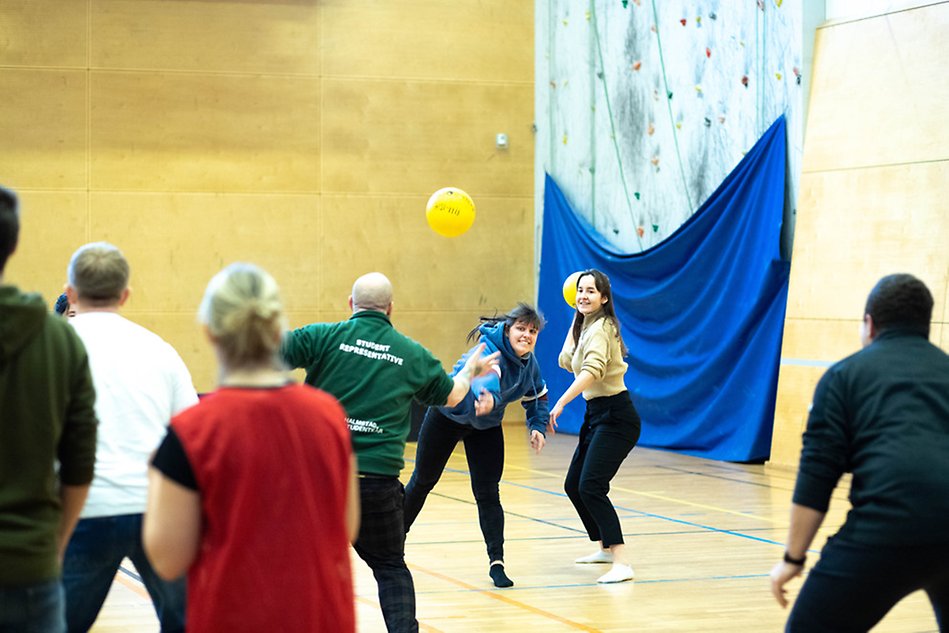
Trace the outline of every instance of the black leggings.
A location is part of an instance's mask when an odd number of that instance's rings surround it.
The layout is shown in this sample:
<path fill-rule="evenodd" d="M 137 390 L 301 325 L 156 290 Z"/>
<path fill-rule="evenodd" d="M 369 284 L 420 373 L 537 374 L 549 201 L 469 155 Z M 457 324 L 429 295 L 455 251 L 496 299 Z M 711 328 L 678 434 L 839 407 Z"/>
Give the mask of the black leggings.
<path fill-rule="evenodd" d="M 626 457 L 639 439 L 641 427 L 640 418 L 633 405 L 628 392 L 624 391 L 614 396 L 595 398 L 588 401 L 577 447 L 567 472 L 564 487 L 566 493 L 576 509 L 591 541 L 601 541 L 604 548 L 624 543 L 619 519 L 608 497 L 610 482 Z"/>
<path fill-rule="evenodd" d="M 419 433 L 415 467 L 405 492 L 404 518 L 406 533 L 421 510 L 426 498 L 438 481 L 452 452 L 459 441 L 463 441 L 481 528 L 487 548 L 489 561 L 503 560 L 503 543 L 504 515 L 499 496 L 499 482 L 503 473 L 504 451 L 504 441 L 501 427 L 479 430 L 455 422 L 445 416 L 437 409 L 431 407 L 426 414 Z"/>

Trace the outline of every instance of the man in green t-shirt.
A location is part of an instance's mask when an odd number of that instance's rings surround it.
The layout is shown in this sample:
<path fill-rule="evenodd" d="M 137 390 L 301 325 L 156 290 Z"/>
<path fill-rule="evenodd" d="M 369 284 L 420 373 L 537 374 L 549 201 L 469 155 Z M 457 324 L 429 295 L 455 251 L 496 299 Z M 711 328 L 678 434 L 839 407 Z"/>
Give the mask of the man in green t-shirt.
<path fill-rule="evenodd" d="M 393 305 L 391 283 L 382 273 L 369 273 L 356 280 L 348 303 L 354 314 L 344 322 L 312 324 L 289 332 L 282 349 L 283 359 L 293 368 L 306 369 L 306 382 L 335 396 L 345 409 L 360 473 L 361 525 L 354 547 L 359 555 L 371 568 L 379 586 L 379 599 L 389 633 L 418 631 L 413 580 L 404 560 L 403 487 L 398 477 L 404 463 L 403 454 L 411 423 L 411 404 L 414 399 L 427 406 L 453 406 L 462 400 L 469 390 L 472 379 L 496 367 L 498 353 L 482 358 L 480 349 L 470 356 L 463 369 L 452 378 L 447 375 L 438 359 L 421 345 L 395 330 L 390 320 Z"/>

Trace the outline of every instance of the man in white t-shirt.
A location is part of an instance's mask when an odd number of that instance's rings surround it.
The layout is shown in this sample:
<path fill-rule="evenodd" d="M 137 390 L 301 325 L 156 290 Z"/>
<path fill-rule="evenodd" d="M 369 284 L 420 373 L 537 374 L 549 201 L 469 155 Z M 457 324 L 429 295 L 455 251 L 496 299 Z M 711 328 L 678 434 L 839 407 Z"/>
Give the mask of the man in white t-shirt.
<path fill-rule="evenodd" d="M 161 441 L 172 416 L 198 402 L 189 372 L 176 351 L 157 335 L 118 314 L 129 296 L 129 265 L 120 250 L 111 244 L 100 242 L 85 245 L 75 252 L 69 264 L 67 294 L 77 313 L 70 322 L 87 348 L 94 385 L 98 395 L 95 407 L 99 423 L 95 475 L 84 510 L 65 554 L 63 577 L 66 599 L 67 625 L 70 633 L 86 631 L 93 625 L 123 558 L 131 559 L 153 601 L 163 632 L 184 631 L 185 587 L 183 579 L 168 583 L 157 576 L 146 558 L 141 541 L 141 525 L 147 497 L 147 460 Z"/>

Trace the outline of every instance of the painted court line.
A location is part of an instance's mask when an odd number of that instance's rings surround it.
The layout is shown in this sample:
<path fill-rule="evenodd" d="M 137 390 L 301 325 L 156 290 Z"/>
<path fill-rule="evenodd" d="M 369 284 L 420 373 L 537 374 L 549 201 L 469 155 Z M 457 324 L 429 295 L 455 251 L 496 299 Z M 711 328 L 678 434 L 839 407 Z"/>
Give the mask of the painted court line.
<path fill-rule="evenodd" d="M 379 611 L 381 608 L 378 602 L 357 595 L 355 597 L 355 601 L 371 607 Z M 421 621 L 419 621 L 419 626 L 420 630 L 430 631 L 433 633 L 445 633 L 440 629 L 436 628 Z M 358 614 L 357 619 L 358 621 Z"/>
<path fill-rule="evenodd" d="M 697 528 L 707 531 L 733 536 L 767 544 L 784 547 L 783 541 L 759 537 L 733 530 L 729 530 L 695 522 L 621 506 L 615 506 L 617 511 L 623 511 Z M 764 521 L 768 523 L 777 523 L 772 519 L 768 519 L 747 513 L 737 512 L 714 506 L 689 502 L 683 500 L 652 493 L 643 493 L 620 487 L 615 487 L 611 489 L 621 491 L 636 495 L 666 500 L 681 504 Z M 517 483 L 502 479 L 501 483 L 511 486 L 560 497 L 566 497 L 566 493 Z M 517 469 L 551 477 L 555 476 L 550 473 L 522 468 Z M 446 468 L 446 472 L 469 474 L 466 470 Z M 566 526 L 556 526 L 565 529 L 574 530 Z M 816 552 L 817 550 L 812 549 L 808 552 Z"/>
<path fill-rule="evenodd" d="M 690 506 L 767 522 L 768 523 L 776 523 L 772 519 L 748 513 L 731 510 L 717 506 L 692 502 L 677 498 L 659 494 L 638 491 L 618 486 L 611 486 L 611 490 L 618 490 L 629 494 L 662 500 L 684 505 Z M 508 485 L 562 497 L 566 497 L 565 493 L 552 491 L 547 489 L 514 482 L 503 478 L 500 482 Z M 505 464 L 505 469 L 513 469 L 559 479 L 561 475 L 538 470 Z M 451 472 L 471 476 L 468 470 L 445 467 L 445 472 Z M 643 513 L 637 510 L 629 511 Z M 664 518 L 659 515 L 649 515 Z"/>
<path fill-rule="evenodd" d="M 718 575 L 711 576 L 664 578 L 658 578 L 650 579 L 637 577 L 630 585 L 657 584 L 688 583 L 715 581 L 724 581 L 759 580 L 770 576 L 766 573 L 757 573 L 755 574 Z M 521 591 L 551 590 L 564 589 L 601 587 L 597 582 L 585 582 L 551 584 L 539 585 L 528 585 L 521 583 L 513 587 L 504 589 L 504 594 Z M 483 593 L 492 591 L 475 587 L 459 589 L 453 589 L 433 590 L 417 592 L 417 595 L 440 595 L 464 593 Z"/>
<path fill-rule="evenodd" d="M 142 583 L 140 577 L 130 572 L 124 568 L 120 566 L 120 572 L 116 574 L 115 581 L 133 591 L 133 592 L 149 601 L 151 600 L 150 596 Z"/>
<path fill-rule="evenodd" d="M 476 587 L 457 579 L 414 564 L 408 564 L 409 567 L 438 579 L 445 581 L 472 592 L 476 592 L 488 597 L 521 609 L 566 625 L 574 629 L 594 633 L 601 633 L 600 629 L 576 622 L 511 598 L 497 591 Z"/>

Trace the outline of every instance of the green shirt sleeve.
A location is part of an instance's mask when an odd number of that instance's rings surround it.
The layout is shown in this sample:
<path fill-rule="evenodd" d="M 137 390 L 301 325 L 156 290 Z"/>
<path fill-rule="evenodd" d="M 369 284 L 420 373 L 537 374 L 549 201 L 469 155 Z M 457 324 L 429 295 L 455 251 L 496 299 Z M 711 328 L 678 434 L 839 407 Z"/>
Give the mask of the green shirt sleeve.
<path fill-rule="evenodd" d="M 285 363 L 292 369 L 302 368 L 306 369 L 319 362 L 322 355 L 322 342 L 324 338 L 320 333 L 321 324 L 312 324 L 291 331 L 285 336 L 281 349 L 281 355 Z"/>
<path fill-rule="evenodd" d="M 59 476 L 62 484 L 78 486 L 91 483 L 94 473 L 97 433 L 97 421 L 94 408 L 95 400 L 95 392 L 89 367 L 87 353 L 80 339 L 70 328 L 67 339 L 72 349 L 75 367 L 71 373 L 70 391 L 63 430 L 57 450 L 57 454 L 60 464 Z"/>
<path fill-rule="evenodd" d="M 445 404 L 450 393 L 454 386 L 454 380 L 447 375 L 439 360 L 423 347 L 419 346 L 422 353 L 418 362 L 419 372 L 424 378 L 422 386 L 415 394 L 416 399 L 423 405 L 432 406 L 441 406 Z"/>

